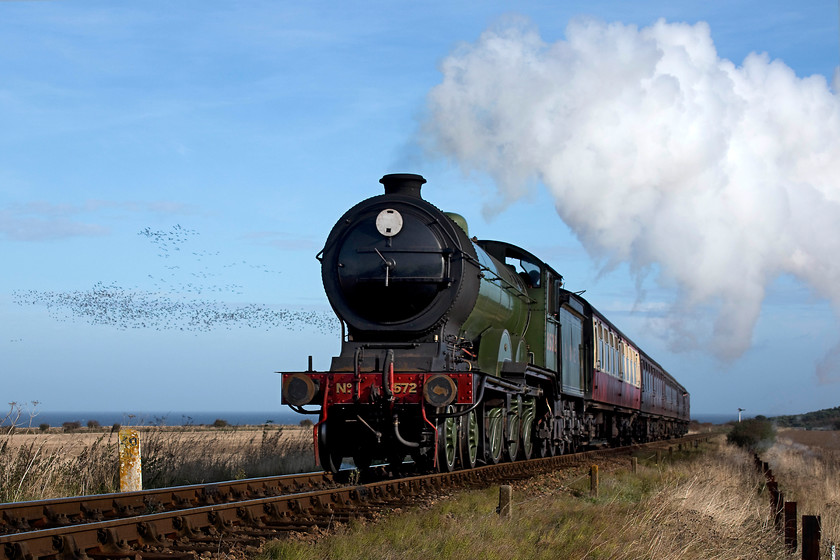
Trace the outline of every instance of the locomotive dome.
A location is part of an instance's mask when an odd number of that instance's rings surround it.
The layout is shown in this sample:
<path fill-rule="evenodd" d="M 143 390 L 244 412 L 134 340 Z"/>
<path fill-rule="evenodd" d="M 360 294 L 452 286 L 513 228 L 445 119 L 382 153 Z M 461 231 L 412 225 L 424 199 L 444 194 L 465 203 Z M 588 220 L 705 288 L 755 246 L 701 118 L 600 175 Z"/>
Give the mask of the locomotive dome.
<path fill-rule="evenodd" d="M 386 193 L 365 200 L 350 209 L 332 229 L 321 255 L 323 283 L 329 300 L 336 313 L 352 330 L 367 332 L 420 333 L 430 331 L 449 318 L 464 321 L 475 304 L 479 279 L 476 251 L 462 228 L 440 210 L 422 198 L 420 191 L 426 181 L 422 176 L 414 174 L 390 174 L 381 178 Z"/>

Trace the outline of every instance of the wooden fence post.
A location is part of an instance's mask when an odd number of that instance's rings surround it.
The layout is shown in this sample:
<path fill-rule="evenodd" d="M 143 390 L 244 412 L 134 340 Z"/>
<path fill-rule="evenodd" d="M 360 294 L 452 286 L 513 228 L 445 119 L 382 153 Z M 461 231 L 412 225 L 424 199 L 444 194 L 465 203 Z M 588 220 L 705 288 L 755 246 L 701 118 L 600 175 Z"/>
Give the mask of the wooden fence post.
<path fill-rule="evenodd" d="M 631 457 L 631 470 L 633 474 L 637 473 L 638 462 L 638 458 L 636 457 Z"/>
<path fill-rule="evenodd" d="M 808 515 L 802 515 L 802 560 L 819 560 L 820 550 L 821 529 L 820 520 L 820 516 Z"/>
<path fill-rule="evenodd" d="M 777 491 L 773 505 L 774 511 L 774 521 L 778 532 L 783 533 L 784 531 L 784 505 L 785 501 L 783 492 Z"/>
<path fill-rule="evenodd" d="M 781 532 L 783 527 L 782 522 L 782 511 L 783 497 L 778 488 L 778 483 L 773 479 L 767 481 L 766 485 L 769 493 L 771 510 L 777 530 Z"/>
<path fill-rule="evenodd" d="M 598 497 L 599 490 L 598 469 L 598 465 L 591 465 L 590 472 L 590 495 L 594 497 Z"/>
<path fill-rule="evenodd" d="M 784 502 L 784 541 L 786 549 L 792 553 L 796 551 L 798 543 L 797 542 L 797 502 Z"/>

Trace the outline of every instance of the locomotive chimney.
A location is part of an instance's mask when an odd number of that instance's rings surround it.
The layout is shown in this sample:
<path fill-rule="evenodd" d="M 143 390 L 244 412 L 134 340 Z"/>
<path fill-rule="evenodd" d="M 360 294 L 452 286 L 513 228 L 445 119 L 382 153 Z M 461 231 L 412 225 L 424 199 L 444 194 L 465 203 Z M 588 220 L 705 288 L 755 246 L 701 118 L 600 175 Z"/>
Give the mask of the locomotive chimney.
<path fill-rule="evenodd" d="M 415 174 L 390 174 L 383 176 L 379 181 L 384 185 L 386 194 L 397 194 L 419 198 L 421 198 L 420 191 L 421 187 L 426 181 L 421 175 Z"/>

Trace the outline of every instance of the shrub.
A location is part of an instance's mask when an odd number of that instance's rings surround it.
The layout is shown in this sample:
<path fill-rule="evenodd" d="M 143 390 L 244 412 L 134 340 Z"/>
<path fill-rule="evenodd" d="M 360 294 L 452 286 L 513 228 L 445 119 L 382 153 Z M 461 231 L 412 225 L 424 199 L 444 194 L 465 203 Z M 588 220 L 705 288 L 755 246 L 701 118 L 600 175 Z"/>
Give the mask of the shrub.
<path fill-rule="evenodd" d="M 90 429 L 97 429 L 101 427 L 100 423 L 96 420 L 88 420 L 86 426 Z"/>
<path fill-rule="evenodd" d="M 220 428 L 227 427 L 229 426 L 229 422 L 227 420 L 221 419 L 216 419 L 212 425 L 213 427 Z"/>
<path fill-rule="evenodd" d="M 82 424 L 78 421 L 69 421 L 63 423 L 62 426 L 65 432 L 72 432 L 80 428 Z"/>
<path fill-rule="evenodd" d="M 314 425 L 313 424 L 312 420 L 308 419 L 304 419 L 300 421 L 299 425 L 306 428 L 310 428 Z"/>
<path fill-rule="evenodd" d="M 48 431 L 50 428 L 50 424 L 46 423 L 42 423 L 39 425 L 39 429 L 41 432 L 45 432 Z"/>
<path fill-rule="evenodd" d="M 762 416 L 740 422 L 735 424 L 727 437 L 727 442 L 752 451 L 759 451 L 770 447 L 774 441 L 776 433 L 773 424 L 768 420 Z"/>

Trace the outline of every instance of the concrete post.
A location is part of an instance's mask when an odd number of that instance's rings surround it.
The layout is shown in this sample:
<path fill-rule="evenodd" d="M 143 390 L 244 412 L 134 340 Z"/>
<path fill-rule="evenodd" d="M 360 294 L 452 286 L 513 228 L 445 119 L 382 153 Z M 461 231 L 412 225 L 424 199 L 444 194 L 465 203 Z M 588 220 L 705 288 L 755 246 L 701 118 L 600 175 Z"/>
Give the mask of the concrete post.
<path fill-rule="evenodd" d="M 120 492 L 138 491 L 142 490 L 142 480 L 141 457 L 140 439 L 138 430 L 128 428 L 124 428 L 119 431 L 119 453 L 120 475 Z"/>
<path fill-rule="evenodd" d="M 512 486 L 508 485 L 503 485 L 500 487 L 499 504 L 497 511 L 502 518 L 510 518 L 512 515 Z"/>

